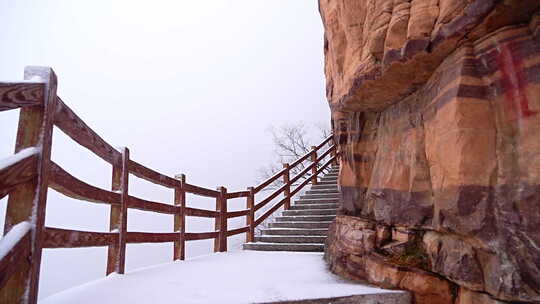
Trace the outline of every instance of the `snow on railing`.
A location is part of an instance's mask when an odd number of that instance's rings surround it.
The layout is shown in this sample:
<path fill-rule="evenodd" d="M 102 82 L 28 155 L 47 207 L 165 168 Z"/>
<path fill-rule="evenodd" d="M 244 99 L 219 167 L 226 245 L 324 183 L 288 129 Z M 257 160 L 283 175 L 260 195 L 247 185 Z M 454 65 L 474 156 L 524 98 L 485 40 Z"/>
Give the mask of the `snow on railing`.
<path fill-rule="evenodd" d="M 52 69 L 44 67 L 26 67 L 25 79 L 39 79 L 43 82 L 28 81 L 0 83 L 0 111 L 21 108 L 16 150 L 20 152 L 0 162 L 0 198 L 9 194 L 5 231 L 9 231 L 0 244 L 0 298 L 9 299 L 11 303 L 36 303 L 38 288 L 42 248 L 68 248 L 98 246 L 108 246 L 107 274 L 114 272 L 124 274 L 126 243 L 145 243 L 174 242 L 173 260 L 185 259 L 185 241 L 214 239 L 214 252 L 227 252 L 227 237 L 246 232 L 246 242 L 253 242 L 256 227 L 280 208 L 289 209 L 292 197 L 310 182 L 317 183 L 317 176 L 337 159 L 336 149 L 331 136 L 292 164 L 285 164 L 283 169 L 259 185 L 243 191 L 228 192 L 224 186 L 214 190 L 187 183 L 183 174 L 173 178 L 146 167 L 130 159 L 129 148 L 116 149 L 104 140 L 73 112 L 56 94 L 57 79 Z M 47 191 L 49 187 L 67 196 L 93 203 L 109 204 L 111 208 L 110 232 L 94 232 L 45 227 L 45 211 Z M 57 126 L 76 142 L 112 165 L 112 189 L 107 190 L 92 186 L 71 175 L 50 159 L 53 126 Z M 174 215 L 174 233 L 152 233 L 127 231 L 127 212 L 129 208 Z M 174 205 L 145 200 L 129 194 L 129 174 L 174 190 Z M 186 232 L 186 216 L 215 218 L 215 231 L 195 233 Z M 216 211 L 186 207 L 186 193 L 216 199 Z M 228 199 L 246 198 L 246 209 L 228 212 L 227 207 Z M 266 189 L 280 178 L 284 184 L 260 200 L 256 201 L 256 194 Z M 229 230 L 227 219 L 245 216 L 246 226 Z M 305 162 L 311 162 L 295 176 L 290 176 L 292 170 Z M 8 283 L 9 277 L 18 272 L 22 273 Z M 257 210 L 262 210 L 262 215 L 258 216 Z M 321 151 L 328 145 L 328 149 Z"/>
<path fill-rule="evenodd" d="M 12 228 L 4 237 L 0 239 L 0 260 L 2 260 L 12 251 L 25 235 L 29 232 L 31 228 L 31 224 L 25 221 L 18 224 L 12 227 Z"/>

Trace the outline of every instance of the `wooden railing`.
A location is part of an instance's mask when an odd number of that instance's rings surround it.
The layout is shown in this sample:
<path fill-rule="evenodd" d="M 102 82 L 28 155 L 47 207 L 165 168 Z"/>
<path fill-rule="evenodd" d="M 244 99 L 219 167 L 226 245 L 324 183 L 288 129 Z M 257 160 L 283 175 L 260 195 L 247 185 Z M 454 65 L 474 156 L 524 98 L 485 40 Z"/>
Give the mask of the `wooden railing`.
<path fill-rule="evenodd" d="M 331 136 L 292 164 L 284 164 L 283 169 L 261 184 L 243 191 L 228 192 L 224 186 L 214 190 L 187 183 L 185 175 L 172 178 L 144 166 L 131 159 L 127 147 L 118 151 L 105 141 L 81 120 L 56 94 L 57 78 L 52 69 L 44 67 L 27 67 L 24 74 L 26 81 L 14 83 L 0 83 L 0 111 L 21 108 L 15 150 L 16 154 L 0 163 L 0 199 L 9 194 L 5 223 L 4 236 L 0 242 L 0 303 L 37 303 L 37 297 L 42 248 L 68 248 L 98 246 L 108 246 L 107 274 L 114 272 L 123 274 L 125 270 L 126 243 L 151 243 L 174 242 L 173 260 L 185 259 L 185 241 L 214 239 L 214 251 L 227 252 L 227 237 L 246 232 L 246 242 L 254 241 L 255 228 L 281 207 L 289 209 L 292 196 L 299 192 L 309 182 L 316 183 L 318 174 L 337 160 Z M 67 196 L 85 201 L 110 205 L 110 232 L 76 231 L 45 226 L 45 216 L 47 193 L 49 187 Z M 51 160 L 52 132 L 55 125 L 75 141 L 112 165 L 112 190 L 107 190 L 92 186 L 74 177 Z M 127 232 L 127 208 L 174 215 L 174 232 L 168 233 Z M 174 190 L 174 205 L 145 200 L 129 194 L 129 174 Z M 196 233 L 186 232 L 186 216 L 215 218 L 215 231 Z M 188 207 L 186 203 L 186 193 L 213 198 L 216 202 L 216 211 Z M 227 212 L 228 199 L 246 198 L 246 210 Z M 256 195 L 279 179 L 283 179 L 283 185 L 258 202 Z M 246 217 L 246 225 L 240 228 L 228 230 L 227 218 Z M 291 178 L 290 171 L 306 161 L 312 161 L 297 175 Z M 255 212 L 266 206 L 267 210 L 257 218 Z M 282 193 L 283 198 L 268 208 Z M 328 144 L 328 150 L 318 154 Z"/>

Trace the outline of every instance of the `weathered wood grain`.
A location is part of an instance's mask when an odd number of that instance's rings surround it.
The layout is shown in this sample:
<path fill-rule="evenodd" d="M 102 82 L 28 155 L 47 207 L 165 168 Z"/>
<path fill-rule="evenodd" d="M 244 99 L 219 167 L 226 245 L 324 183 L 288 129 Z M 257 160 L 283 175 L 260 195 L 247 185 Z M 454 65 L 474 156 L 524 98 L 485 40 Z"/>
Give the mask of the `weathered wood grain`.
<path fill-rule="evenodd" d="M 55 163 L 51 161 L 50 164 L 50 187 L 63 194 L 69 197 L 94 203 L 113 204 L 120 204 L 121 200 L 121 195 L 120 193 L 108 191 L 85 183 L 76 178 L 65 171 Z"/>
<path fill-rule="evenodd" d="M 188 216 L 200 217 L 211 218 L 215 218 L 219 217 L 219 212 L 211 210 L 200 209 L 188 207 L 185 207 L 185 215 Z"/>
<path fill-rule="evenodd" d="M 13 276 L 18 272 L 24 272 L 28 271 L 29 265 L 29 258 L 31 250 L 31 231 L 28 231 L 25 236 L 21 238 L 17 244 L 0 260 L 0 289 L 2 289 Z M 5 297 L 10 294 L 1 293 L 0 298 L 0 303 L 12 303 L 13 299 L 7 298 Z"/>
<path fill-rule="evenodd" d="M 118 242 L 119 233 L 105 232 L 99 232 L 81 231 L 65 229 L 50 227 L 46 227 L 44 231 L 44 248 L 69 248 L 92 247 L 108 246 Z"/>
<path fill-rule="evenodd" d="M 2 198 L 18 185 L 33 180 L 37 175 L 37 168 L 39 155 L 34 154 L 28 156 L 13 164 L 7 167 L 0 169 L 0 199 Z"/>
<path fill-rule="evenodd" d="M 265 181 L 255 187 L 254 188 L 255 193 L 256 193 L 268 186 L 278 179 L 282 176 L 285 170 L 286 169 L 283 169 L 279 171 Z"/>
<path fill-rule="evenodd" d="M 57 106 L 55 110 L 54 119 L 55 125 L 76 142 L 91 151 L 104 160 L 112 164 L 120 162 L 121 157 L 121 153 L 115 149 L 104 140 L 94 131 L 80 118 L 59 98 L 57 98 Z"/>
<path fill-rule="evenodd" d="M 139 232 L 127 232 L 127 243 L 155 243 L 172 242 L 177 241 L 181 234 L 177 232 L 171 233 L 161 233 Z"/>
<path fill-rule="evenodd" d="M 244 233 L 248 232 L 250 228 L 249 226 L 244 226 L 246 227 L 243 227 L 227 231 L 227 237 L 242 233 Z"/>
<path fill-rule="evenodd" d="M 286 189 L 289 185 L 287 183 L 286 185 L 282 185 L 281 187 L 277 189 L 263 200 L 257 204 L 255 206 L 255 211 L 256 211 L 268 204 L 270 202 L 280 194 L 286 190 Z"/>
<path fill-rule="evenodd" d="M 202 196 L 216 198 L 219 196 L 219 192 L 214 190 L 185 183 L 184 185 L 183 183 L 183 189 L 188 193 L 190 193 Z"/>
<path fill-rule="evenodd" d="M 0 112 L 2 111 L 24 107 L 31 106 L 38 106 L 43 104 L 44 97 L 45 83 L 39 82 L 0 82 Z"/>
<path fill-rule="evenodd" d="M 128 192 L 129 186 L 129 171 L 128 167 L 129 161 L 129 150 L 124 147 L 122 153 L 121 163 L 113 166 L 112 190 L 120 193 L 120 206 L 111 206 L 110 221 L 110 230 L 113 231 L 118 232 L 119 236 L 117 242 L 108 247 L 107 274 L 114 272 L 120 274 L 124 274 L 125 270 L 126 235 L 127 231 L 127 213 L 129 201 L 129 196 Z"/>
<path fill-rule="evenodd" d="M 128 208 L 129 196 L 128 192 L 129 186 L 129 167 L 130 153 L 129 149 L 124 147 L 122 152 L 121 183 L 121 199 L 119 223 L 119 234 L 118 245 L 117 268 L 117 274 L 125 274 L 125 262 L 127 230 L 128 213 L 127 212 Z"/>
<path fill-rule="evenodd" d="M 161 185 L 170 188 L 176 187 L 180 185 L 179 181 L 175 179 L 165 175 L 146 167 L 130 159 L 129 166 L 130 173 L 131 173 L 140 178 L 144 179 L 153 183 Z"/>
<path fill-rule="evenodd" d="M 117 260 L 119 247 L 119 243 L 118 241 L 108 246 L 107 264 L 106 273 L 107 275 L 116 271 L 117 267 Z M 116 233 L 119 231 L 121 223 L 121 208 L 120 204 L 111 204 L 109 224 L 109 228 L 111 232 L 115 231 Z M 122 166 L 118 164 L 114 164 L 112 169 L 111 190 L 115 192 L 121 192 L 122 184 Z"/>
<path fill-rule="evenodd" d="M 243 210 L 237 211 L 227 212 L 227 218 L 232 218 L 244 216 L 248 215 L 250 210 L 249 210 L 245 209 L 247 210 Z"/>
<path fill-rule="evenodd" d="M 43 241 L 43 232 L 45 220 L 49 176 L 54 114 L 56 105 L 57 89 L 57 78 L 52 68 L 31 66 L 25 68 L 24 77 L 27 80 L 38 78 L 45 82 L 43 106 L 34 106 L 24 107 L 20 109 L 19 127 L 17 136 L 16 147 L 17 152 L 27 147 L 34 146 L 41 150 L 37 171 L 39 176 L 34 183 L 24 183 L 22 187 L 18 187 L 14 191 L 23 190 L 14 194 L 13 190 L 10 194 L 6 216 L 6 224 L 5 233 L 11 229 L 10 225 L 31 219 L 33 224 L 30 268 L 25 277 L 21 276 L 19 281 L 12 281 L 6 285 L 5 289 L 17 290 L 16 294 L 21 291 L 27 296 L 26 300 L 30 303 L 37 303 Z M 24 299 L 19 295 L 13 294 L 13 299 Z"/>
<path fill-rule="evenodd" d="M 219 232 L 215 231 L 217 232 L 210 232 L 192 233 L 186 232 L 185 235 L 186 240 L 189 241 L 196 240 L 213 239 L 217 238 L 219 234 Z"/>
<path fill-rule="evenodd" d="M 179 207 L 162 203 L 154 202 L 146 200 L 133 196 L 129 196 L 128 203 L 128 208 L 136 209 L 144 211 L 148 211 L 167 214 L 171 214 L 173 215 L 179 213 Z"/>

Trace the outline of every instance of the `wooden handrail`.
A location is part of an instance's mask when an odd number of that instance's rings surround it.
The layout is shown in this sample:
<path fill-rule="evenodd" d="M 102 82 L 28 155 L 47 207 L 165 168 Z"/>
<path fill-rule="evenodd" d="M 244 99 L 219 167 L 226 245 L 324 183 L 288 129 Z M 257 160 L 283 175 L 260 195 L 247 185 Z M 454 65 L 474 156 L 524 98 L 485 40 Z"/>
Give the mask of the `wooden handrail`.
<path fill-rule="evenodd" d="M 49 186 L 55 190 L 69 197 L 80 200 L 96 203 L 111 204 L 115 204 L 119 205 L 121 201 L 121 195 L 118 193 L 101 189 L 97 187 L 87 184 L 79 180 L 68 173 L 55 163 L 51 161 L 50 164 L 50 175 Z"/>
<path fill-rule="evenodd" d="M 169 214 L 173 215 L 179 213 L 179 207 L 172 205 L 150 201 L 139 198 L 132 196 L 128 196 L 128 208 L 136 209 L 144 211 L 149 211 L 158 213 Z"/>
<path fill-rule="evenodd" d="M 238 192 L 233 192 L 227 193 L 227 199 L 231 199 L 238 198 L 247 197 L 249 195 L 249 191 L 236 191 Z"/>
<path fill-rule="evenodd" d="M 215 190 L 187 183 L 185 174 L 173 178 L 145 166 L 131 159 L 128 148 L 115 149 L 94 131 L 56 95 L 56 76 L 51 68 L 29 67 L 25 69 L 25 78 L 39 80 L 12 83 L 0 82 L 0 111 L 20 108 L 21 112 L 16 147 L 16 151 L 21 151 L 0 169 L 0 198 L 9 195 L 5 226 L 5 234 L 18 223 L 32 220 L 34 224 L 30 229 L 0 261 L 0 298 L 9 299 L 14 303 L 36 303 L 42 249 L 108 246 L 107 274 L 112 272 L 125 273 L 126 243 L 155 243 L 174 242 L 173 260 L 185 259 L 185 241 L 214 239 L 214 251 L 227 251 L 227 237 L 246 232 L 246 242 L 254 242 L 255 228 L 280 208 L 288 209 L 292 197 L 310 182 L 316 183 L 318 174 L 337 159 L 334 144 L 321 154 L 319 151 L 333 140 L 331 135 L 310 151 L 255 187 L 249 187 L 243 191 L 228 192 L 223 186 Z M 81 200 L 110 205 L 110 232 L 79 231 L 45 226 L 45 208 L 48 188 L 52 188 L 67 196 Z M 93 186 L 78 179 L 50 160 L 52 141 L 52 129 L 55 125 L 76 142 L 112 165 L 112 182 L 110 191 Z M 174 215 L 174 231 L 159 233 L 127 231 L 128 208 L 158 213 Z M 129 173 L 160 186 L 174 189 L 174 205 L 146 200 L 129 194 Z M 212 218 L 215 222 L 215 231 L 194 233 L 186 231 L 186 216 Z M 188 207 L 186 203 L 186 193 L 216 199 L 216 210 L 210 210 Z M 246 198 L 246 210 L 228 211 L 228 199 Z M 246 226 L 229 230 L 227 219 L 246 216 Z M 278 181 L 283 184 L 257 203 L 256 194 Z M 299 165 L 308 160 L 312 161 L 294 177 L 290 176 L 291 170 L 297 171 Z M 256 219 L 255 212 L 268 206 L 263 214 Z M 13 274 L 24 271 L 23 276 L 10 280 Z M 32 146 L 32 153 L 24 149 Z M 295 185 L 303 177 L 303 183 Z M 319 164 L 330 155 L 324 164 Z M 277 203 L 270 205 L 277 199 Z"/>
<path fill-rule="evenodd" d="M 318 150 L 322 148 L 323 147 L 331 141 L 333 140 L 333 135 L 331 135 L 327 137 L 323 142 L 316 146 L 316 150 Z"/>
<path fill-rule="evenodd" d="M 201 209 L 193 208 L 189 207 L 185 207 L 185 215 L 189 216 L 200 217 L 211 218 L 215 218 L 219 217 L 219 213 L 216 211 Z"/>
<path fill-rule="evenodd" d="M 121 158 L 121 153 L 115 149 L 103 139 L 95 132 L 58 97 L 56 99 L 56 104 L 54 116 L 54 124 L 67 135 L 80 145 L 86 148 L 104 160 L 112 164 L 117 164 Z"/>
<path fill-rule="evenodd" d="M 153 183 L 161 185 L 170 188 L 174 188 L 180 185 L 179 181 L 173 178 L 169 177 L 151 169 L 144 166 L 132 160 L 130 160 L 128 165 L 130 173 L 131 173 L 138 177 Z"/>
<path fill-rule="evenodd" d="M 254 209 L 257 211 L 261 208 L 268 204 L 270 202 L 280 194 L 286 190 L 289 185 L 290 184 L 285 184 L 273 192 L 262 201 L 259 203 L 255 205 Z"/>
<path fill-rule="evenodd" d="M 219 234 L 219 232 L 215 231 L 217 232 L 211 232 L 191 233 L 185 233 L 185 237 L 186 241 L 197 240 L 211 239 L 215 239 Z"/>
<path fill-rule="evenodd" d="M 68 248 L 91 247 L 96 247 L 112 245 L 118 241 L 119 233 L 107 232 L 100 232 L 80 231 L 56 228 L 50 227 L 46 227 L 44 231 L 45 233 L 45 237 L 44 248 Z"/>
<path fill-rule="evenodd" d="M 216 198 L 219 196 L 219 192 L 214 190 L 185 183 L 183 186 L 184 190 L 189 193 L 195 194 L 201 196 Z"/>
<path fill-rule="evenodd" d="M 254 188 L 255 193 L 259 192 L 260 191 L 274 182 L 282 176 L 286 170 L 287 169 L 282 169 L 266 180 Z"/>

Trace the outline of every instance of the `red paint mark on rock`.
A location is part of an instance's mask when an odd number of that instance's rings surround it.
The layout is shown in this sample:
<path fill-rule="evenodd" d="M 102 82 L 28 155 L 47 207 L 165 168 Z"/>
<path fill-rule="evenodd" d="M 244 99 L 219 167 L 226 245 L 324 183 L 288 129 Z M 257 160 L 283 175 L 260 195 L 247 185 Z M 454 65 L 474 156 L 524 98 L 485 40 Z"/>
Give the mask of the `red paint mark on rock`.
<path fill-rule="evenodd" d="M 507 103 L 512 112 L 516 114 L 516 118 L 528 117 L 537 114 L 537 111 L 533 111 L 529 109 L 529 102 L 525 91 L 528 81 L 524 70 L 522 66 L 522 58 L 517 54 L 512 52 L 508 44 L 502 45 L 501 50 L 497 58 L 502 74 L 502 81 L 503 91 L 505 92 Z"/>

